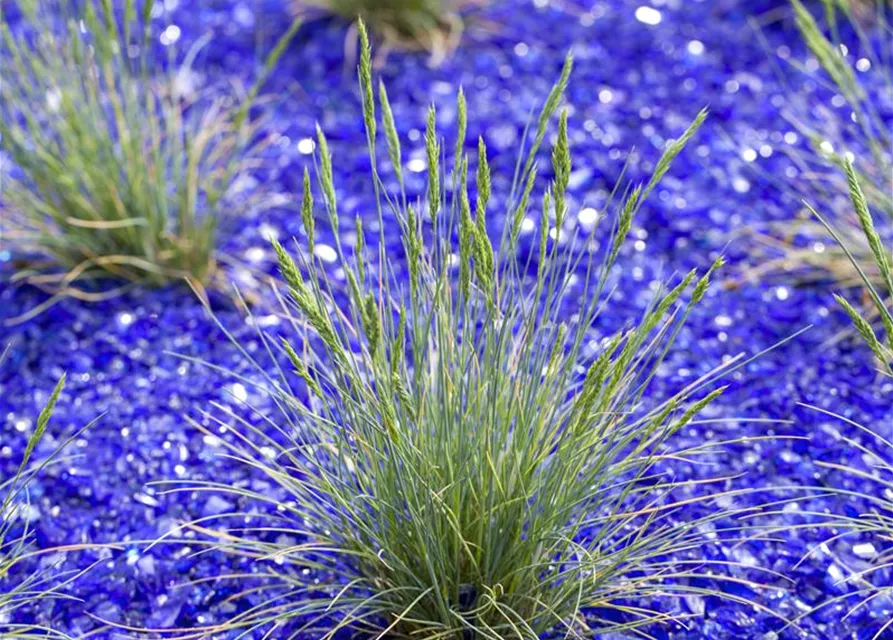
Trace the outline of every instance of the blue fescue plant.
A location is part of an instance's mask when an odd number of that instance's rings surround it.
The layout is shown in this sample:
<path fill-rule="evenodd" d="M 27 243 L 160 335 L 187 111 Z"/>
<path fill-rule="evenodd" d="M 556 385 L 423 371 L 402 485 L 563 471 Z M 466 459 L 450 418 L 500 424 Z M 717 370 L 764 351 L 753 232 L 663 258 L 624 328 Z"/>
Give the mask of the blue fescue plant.
<path fill-rule="evenodd" d="M 491 178 L 486 147 L 481 139 L 476 162 L 465 156 L 466 104 L 461 90 L 457 98 L 458 134 L 450 162 L 429 110 L 425 137 L 429 175 L 424 199 L 411 200 L 403 187 L 402 151 L 385 88 L 373 89 L 369 41 L 361 21 L 360 83 L 373 180 L 378 199 L 378 239 L 367 237 L 361 224 L 345 225 L 325 135 L 318 130 L 319 190 L 345 283 L 337 285 L 314 257 L 315 209 L 310 176 L 305 171 L 302 216 L 310 245 L 295 258 L 277 242 L 275 248 L 287 290 L 282 313 L 291 335 L 276 341 L 260 336 L 278 367 L 255 365 L 279 412 L 258 422 L 232 416 L 216 418 L 233 434 L 227 454 L 264 474 L 275 489 L 262 492 L 224 482 L 189 483 L 185 490 L 215 490 L 276 506 L 268 521 L 258 511 L 232 525 L 204 520 L 192 523 L 217 549 L 256 561 L 243 577 L 251 605 L 224 623 L 187 633 L 200 638 L 232 629 L 245 636 L 265 628 L 266 638 L 335 637 L 349 629 L 381 638 L 531 640 L 557 628 L 564 637 L 592 637 L 608 630 L 638 631 L 674 617 L 653 607 L 654 599 L 720 594 L 699 579 L 746 580 L 722 575 L 723 561 L 697 560 L 696 553 L 728 513 L 711 501 L 728 491 L 702 492 L 674 473 L 674 464 L 709 452 L 720 443 L 674 446 L 674 437 L 723 391 L 702 392 L 714 377 L 707 376 L 661 401 L 649 396 L 649 386 L 687 315 L 706 293 L 712 272 L 686 274 L 676 286 L 656 292 L 652 305 L 626 329 L 596 341 L 592 336 L 611 300 L 611 273 L 637 212 L 705 118 L 704 112 L 665 150 L 649 180 L 624 192 L 607 242 L 568 232 L 570 157 L 567 110 L 561 111 L 552 156 L 552 177 L 538 214 L 530 214 L 538 178 L 537 154 L 561 102 L 572 66 L 570 57 L 546 101 L 519 165 L 498 242 L 492 242 Z M 389 194 L 380 180 L 375 150 L 383 137 L 400 190 Z M 385 225 L 399 225 L 402 248 L 389 249 L 383 238 Z M 685 504 L 700 503 L 706 515 L 684 517 Z M 468 172 L 476 173 L 476 198 L 468 191 Z M 390 259 L 390 251 L 402 251 L 405 267 Z M 356 245 L 345 247 L 345 233 L 356 233 Z"/>
<path fill-rule="evenodd" d="M 433 65 L 441 62 L 460 42 L 464 29 L 463 11 L 473 6 L 483 4 L 483 0 L 290 0 L 293 13 L 298 16 L 306 16 L 315 13 L 330 13 L 352 21 L 362 19 L 382 40 L 382 51 L 385 55 L 390 48 L 397 48 L 426 51 L 430 53 Z"/>
<path fill-rule="evenodd" d="M 116 294 L 135 283 L 155 286 L 186 279 L 198 290 L 220 282 L 214 239 L 233 184 L 257 161 L 265 142 L 249 113 L 263 82 L 280 57 L 298 25 L 293 25 L 272 50 L 255 85 L 242 97 L 197 98 L 186 93 L 182 81 L 191 57 L 179 68 L 172 49 L 166 71 L 152 66 L 152 2 L 96 0 L 21 0 L 16 3 L 21 14 L 15 27 L 0 19 L 0 52 L 6 73 L 0 87 L 0 147 L 12 164 L 5 168 L 0 199 L 3 227 L 20 251 L 35 256 L 15 276 L 53 294 L 47 305 L 66 295 L 91 300 Z M 110 278 L 125 284 L 108 284 Z"/>
<path fill-rule="evenodd" d="M 893 608 L 893 585 L 880 585 L 872 578 L 893 567 L 893 514 L 893 443 L 889 429 L 871 429 L 833 412 L 810 406 L 810 408 L 841 421 L 856 430 L 861 437 L 843 437 L 842 441 L 850 451 L 857 452 L 868 465 L 862 468 L 841 463 L 818 461 L 818 465 L 844 474 L 855 480 L 855 489 L 847 489 L 823 486 L 821 490 L 858 498 L 868 506 L 868 511 L 857 515 L 834 514 L 829 517 L 827 513 L 815 514 L 839 531 L 866 536 L 888 547 L 877 551 L 871 546 L 869 551 L 877 553 L 870 568 L 852 572 L 846 580 L 856 587 L 855 593 L 860 598 L 847 615 L 855 615 L 859 609 L 868 607 L 876 600 L 885 599 Z M 874 355 L 880 372 L 886 381 L 893 382 L 893 290 L 893 242 L 885 241 L 876 227 L 869 208 L 869 200 L 861 186 L 859 176 L 851 163 L 845 157 L 843 165 L 852 204 L 863 233 L 863 240 L 879 275 L 880 285 L 875 284 L 845 238 L 809 205 L 809 209 L 832 236 L 859 276 L 874 309 L 873 317 L 879 318 L 880 329 L 875 328 L 863 306 L 852 303 L 842 296 L 835 296 Z M 871 640 L 881 640 L 893 627 L 893 616 L 887 621 L 883 621 Z M 854 593 L 847 593 L 821 604 L 821 608 L 849 599 Z"/>
<path fill-rule="evenodd" d="M 802 178 L 792 186 L 798 197 L 823 203 L 825 215 L 831 219 L 862 267 L 863 271 L 875 285 L 883 285 L 882 274 L 876 270 L 857 215 L 852 209 L 848 186 L 841 178 L 844 163 L 849 161 L 862 186 L 864 196 L 884 229 L 893 225 L 893 123 L 876 102 L 878 96 L 893 95 L 893 70 L 888 45 L 893 33 L 890 4 L 885 0 L 869 0 L 859 3 L 849 0 L 824 0 L 824 28 L 800 0 L 791 0 L 797 27 L 811 54 L 819 65 L 817 80 L 823 88 L 834 92 L 843 106 L 831 108 L 811 102 L 807 106 L 813 113 L 805 113 L 798 107 L 788 109 L 786 117 L 809 142 L 811 152 L 790 151 Z M 769 233 L 762 238 L 777 257 L 764 261 L 756 267 L 751 275 L 786 274 L 804 282 L 833 280 L 845 286 L 861 285 L 861 275 L 853 270 L 851 263 L 841 246 L 822 242 L 825 229 L 806 211 L 804 218 L 774 225 Z M 851 34 L 852 51 L 844 44 L 841 33 L 844 29 Z M 811 239 L 806 245 L 791 242 L 798 237 Z M 865 20 L 866 13 L 874 19 Z M 805 70 L 805 65 L 794 63 Z"/>
<path fill-rule="evenodd" d="M 39 415 L 33 432 L 27 442 L 19 464 L 11 476 L 0 479 L 0 638 L 13 640 L 35 638 L 65 638 L 64 634 L 36 625 L 13 623 L 12 618 L 17 611 L 46 599 L 66 597 L 58 590 L 67 583 L 52 572 L 43 571 L 32 574 L 19 581 L 10 576 L 10 570 L 34 554 L 29 545 L 31 537 L 27 522 L 22 516 L 27 506 L 27 487 L 29 482 L 51 459 L 36 465 L 31 464 L 38 444 L 44 435 L 58 398 L 64 386 L 65 380 L 64 374 L 56 385 L 46 405 Z M 0 366 L 4 362 L 7 350 L 0 354 Z"/>

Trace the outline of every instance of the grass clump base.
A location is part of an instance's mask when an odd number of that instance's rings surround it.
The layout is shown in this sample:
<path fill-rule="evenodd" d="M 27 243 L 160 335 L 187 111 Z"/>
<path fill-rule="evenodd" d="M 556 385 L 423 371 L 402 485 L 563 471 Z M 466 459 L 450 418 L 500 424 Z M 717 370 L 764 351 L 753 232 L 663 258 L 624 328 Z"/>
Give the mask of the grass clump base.
<path fill-rule="evenodd" d="M 17 2 L 22 15 L 14 31 L 5 20 L 0 21 L 0 55 L 10 63 L 0 87 L 0 144 L 14 164 L 6 169 L 2 197 L 3 225 L 21 251 L 37 257 L 17 272 L 16 278 L 53 293 L 47 305 L 66 295 L 92 300 L 114 295 L 135 283 L 156 286 L 187 279 L 197 291 L 220 283 L 215 241 L 223 206 L 235 206 L 230 188 L 258 157 L 265 144 L 248 112 L 266 75 L 281 55 L 296 25 L 277 43 L 258 81 L 242 99 L 210 99 L 185 92 L 182 81 L 195 51 L 178 67 L 171 49 L 167 70 L 156 74 L 150 69 L 153 3 L 58 0 Z M 110 278 L 126 284 L 107 285 Z"/>
<path fill-rule="evenodd" d="M 411 203 L 402 186 L 402 152 L 384 86 L 373 91 L 369 42 L 360 21 L 360 80 L 374 185 L 379 196 L 378 239 L 368 237 L 357 221 L 355 246 L 346 248 L 326 137 L 318 131 L 319 190 L 345 282 L 337 287 L 313 256 L 314 202 L 310 176 L 305 172 L 302 214 L 310 245 L 296 261 L 284 246 L 274 244 L 288 291 L 282 309 L 292 334 L 280 340 L 261 339 L 280 367 L 257 366 L 279 412 L 260 421 L 220 419 L 236 437 L 228 443 L 229 454 L 265 474 L 285 499 L 217 481 L 200 486 L 277 506 L 268 521 L 224 525 L 217 517 L 192 523 L 216 548 L 254 561 L 245 592 L 253 604 L 224 624 L 186 632 L 184 637 L 204 637 L 231 630 L 246 634 L 262 629 L 277 637 L 335 637 L 346 628 L 392 638 L 531 640 L 557 628 L 565 637 L 591 637 L 608 630 L 638 630 L 673 617 L 649 607 L 655 598 L 722 594 L 698 581 L 720 570 L 724 562 L 681 559 L 709 541 L 705 531 L 722 532 L 723 509 L 708 504 L 713 497 L 693 494 L 694 483 L 676 478 L 672 463 L 709 452 L 717 443 L 674 449 L 671 438 L 722 392 L 702 393 L 710 375 L 660 403 L 645 396 L 650 383 L 692 306 L 705 295 L 712 274 L 687 273 L 676 286 L 660 291 L 639 320 L 628 329 L 593 343 L 588 336 L 611 302 L 609 278 L 636 213 L 705 117 L 703 111 L 679 139 L 669 143 L 650 180 L 619 195 L 614 231 L 600 250 L 594 238 L 567 234 L 570 157 L 566 111 L 562 111 L 552 155 L 553 180 L 543 196 L 529 252 L 524 254 L 522 236 L 537 184 L 537 153 L 562 99 L 571 69 L 570 57 L 543 108 L 519 167 L 498 243 L 491 242 L 491 177 L 483 141 L 474 165 L 463 153 L 466 124 L 465 96 L 458 94 L 458 137 L 448 173 L 432 106 L 426 130 L 428 180 L 425 198 Z M 401 192 L 384 193 L 374 158 L 381 130 Z M 385 218 L 400 227 L 406 270 L 388 261 L 384 237 Z M 707 515 L 684 520 L 678 513 L 689 503 L 705 503 Z M 473 202 L 467 183 L 470 171 L 476 172 L 476 197 Z"/>
<path fill-rule="evenodd" d="M 430 53 L 432 65 L 438 64 L 458 46 L 464 32 L 465 24 L 462 16 L 464 10 L 483 4 L 482 0 L 290 0 L 293 13 L 298 16 L 321 12 L 330 13 L 352 21 L 360 19 L 383 40 L 380 56 L 386 56 L 388 51 L 393 48 L 425 51 Z"/>

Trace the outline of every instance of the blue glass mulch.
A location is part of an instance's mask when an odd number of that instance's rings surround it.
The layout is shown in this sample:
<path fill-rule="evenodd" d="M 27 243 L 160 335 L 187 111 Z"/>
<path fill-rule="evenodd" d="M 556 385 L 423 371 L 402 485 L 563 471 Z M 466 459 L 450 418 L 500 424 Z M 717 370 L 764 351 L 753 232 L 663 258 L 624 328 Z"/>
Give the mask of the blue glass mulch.
<path fill-rule="evenodd" d="M 721 251 L 730 258 L 729 279 L 741 273 L 748 256 L 747 241 L 735 233 L 750 224 L 790 218 L 799 206 L 771 177 L 798 178 L 784 149 L 801 144 L 782 113 L 793 106 L 831 100 L 815 80 L 783 63 L 806 56 L 785 4 L 777 0 L 498 1 L 475 15 L 462 47 L 439 68 L 429 68 L 423 55 L 391 53 L 381 67 L 401 133 L 410 192 L 424 190 L 423 131 L 426 106 L 437 104 L 439 126 L 449 141 L 455 125 L 454 92 L 464 85 L 469 103 L 469 152 L 481 134 L 491 150 L 495 195 L 506 195 L 522 130 L 556 78 L 567 49 L 572 48 L 577 62 L 570 86 L 573 212 L 602 205 L 632 148 L 629 179 L 646 176 L 667 138 L 677 135 L 702 106 L 710 106 L 711 117 L 640 214 L 618 271 L 616 302 L 599 331 L 618 329 L 646 305 L 656 280 L 710 264 Z M 42 473 L 31 494 L 37 545 L 121 542 L 123 547 L 72 555 L 66 567 L 98 564 L 68 590 L 83 601 L 45 602 L 35 615 L 76 636 L 97 629 L 95 637 L 116 637 L 99 620 L 152 628 L 189 628 L 218 621 L 235 609 L 227 599 L 241 587 L 222 579 L 185 587 L 186 582 L 251 568 L 241 561 L 200 553 L 196 545 L 164 544 L 146 550 L 140 541 L 153 540 L 185 520 L 259 507 L 211 493 L 170 493 L 153 481 L 219 479 L 274 493 L 267 480 L 223 458 L 219 439 L 199 433 L 184 417 L 212 425 L 201 413 L 217 402 L 238 410 L 243 400 L 265 406 L 254 390 L 173 353 L 247 373 L 243 359 L 184 286 L 158 291 L 139 290 L 97 305 L 67 300 L 22 325 L 0 328 L 0 343 L 11 343 L 11 358 L 0 373 L 0 469 L 10 470 L 54 381 L 66 370 L 70 378 L 43 449 L 102 414 L 98 423 L 79 438 L 70 452 L 77 456 Z M 799 287 L 779 281 L 713 289 L 682 334 L 651 393 L 662 395 L 691 381 L 732 355 L 757 353 L 810 324 L 812 329 L 731 376 L 731 387 L 709 417 L 726 420 L 680 433 L 683 444 L 709 437 L 787 436 L 737 445 L 713 459 L 713 471 L 737 477 L 736 486 L 851 485 L 855 482 L 816 463 L 831 460 L 863 468 L 870 464 L 844 438 L 872 446 L 863 433 L 800 404 L 818 404 L 893 438 L 893 383 L 878 379 L 866 350 L 853 340 L 829 341 L 848 325 L 831 297 L 833 286 Z M 893 602 L 881 597 L 846 617 L 847 600 L 805 616 L 795 631 L 767 611 L 793 619 L 848 590 L 841 578 L 869 566 L 855 546 L 870 541 L 848 536 L 821 546 L 834 532 L 805 528 L 741 545 L 719 544 L 704 555 L 741 565 L 733 574 L 761 581 L 770 589 L 744 591 L 760 608 L 695 596 L 654 606 L 686 616 L 686 624 L 653 630 L 658 639 L 869 639 L 893 614 Z M 267 128 L 281 134 L 257 180 L 283 193 L 298 193 L 316 121 L 329 136 L 343 218 L 375 217 L 360 107 L 352 63 L 345 61 L 345 26 L 324 19 L 303 27 L 265 91 L 272 95 Z M 168 22 L 177 25 L 183 51 L 209 30 L 214 36 L 195 64 L 197 86 L 217 87 L 251 78 L 260 58 L 289 20 L 280 2 L 167 1 L 173 13 L 158 20 L 159 33 Z M 256 213 L 232 212 L 222 235 L 223 252 L 250 267 L 231 266 L 227 274 L 246 290 L 264 290 L 275 263 L 266 238 L 301 238 L 299 217 L 293 206 Z M 853 499 L 804 494 L 767 522 L 791 526 L 808 522 L 807 512 L 859 513 L 866 506 Z M 43 294 L 10 283 L 10 246 L 1 246 L 0 318 L 17 316 L 44 300 Z M 253 351 L 260 348 L 253 329 L 227 299 L 213 300 L 218 319 Z M 260 325 L 275 334 L 278 322 L 267 294 L 255 309 Z M 893 118 L 892 97 L 878 94 L 879 110 Z M 735 507 L 757 502 L 777 492 L 736 498 Z M 877 572 L 878 582 L 893 583 L 893 569 Z M 645 23 L 636 15 L 643 4 L 658 13 L 651 13 Z M 762 23 L 764 40 L 757 38 L 751 20 Z M 705 473 L 683 466 L 681 475 Z"/>

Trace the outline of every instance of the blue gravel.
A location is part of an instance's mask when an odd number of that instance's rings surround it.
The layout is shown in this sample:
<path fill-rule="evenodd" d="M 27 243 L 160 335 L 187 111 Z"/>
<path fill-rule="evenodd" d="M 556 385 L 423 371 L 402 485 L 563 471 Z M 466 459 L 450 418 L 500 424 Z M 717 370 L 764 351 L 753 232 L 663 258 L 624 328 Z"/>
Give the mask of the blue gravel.
<path fill-rule="evenodd" d="M 713 114 L 641 213 L 619 268 L 617 302 L 605 322 L 618 328 L 646 305 L 655 280 L 711 263 L 721 251 L 731 259 L 730 278 L 744 267 L 749 247 L 734 233 L 749 224 L 789 218 L 798 205 L 766 176 L 798 177 L 784 149 L 797 144 L 781 110 L 831 99 L 814 79 L 789 67 L 781 58 L 802 59 L 805 55 L 784 2 L 777 0 L 506 0 L 476 13 L 462 48 L 440 68 L 430 69 L 423 56 L 392 53 L 381 68 L 402 134 L 409 190 L 420 193 L 425 186 L 422 133 L 426 106 L 436 103 L 440 128 L 450 140 L 456 121 L 453 96 L 461 83 L 469 102 L 469 146 L 481 134 L 491 149 L 495 194 L 505 196 L 522 130 L 554 80 L 570 46 L 577 61 L 568 96 L 574 157 L 571 210 L 600 209 L 631 148 L 630 178 L 645 176 L 668 138 L 678 134 L 703 105 Z M 115 637 L 99 620 L 152 628 L 189 627 L 212 623 L 235 611 L 227 599 L 241 587 L 227 580 L 193 581 L 251 568 L 241 561 L 209 554 L 182 542 L 143 547 L 187 519 L 260 507 L 207 492 L 173 492 L 156 481 L 225 479 L 260 491 L 275 492 L 259 475 L 224 458 L 220 439 L 200 433 L 187 418 L 217 429 L 203 414 L 217 403 L 243 412 L 242 401 L 265 405 L 254 389 L 171 353 L 247 373 L 247 364 L 185 287 L 156 290 L 138 290 L 111 301 L 90 305 L 69 300 L 19 326 L 0 328 L 0 343 L 11 343 L 11 358 L 0 372 L 0 473 L 10 471 L 53 384 L 64 370 L 71 376 L 43 450 L 99 416 L 99 422 L 76 440 L 69 459 L 43 473 L 31 492 L 36 540 L 41 547 L 81 543 L 119 543 L 119 547 L 74 554 L 63 561 L 67 569 L 97 564 L 67 591 L 82 600 L 47 602 L 30 614 L 76 636 L 94 630 L 96 638 Z M 827 484 L 852 487 L 855 481 L 816 464 L 833 460 L 866 469 L 869 463 L 844 438 L 875 446 L 858 430 L 800 405 L 806 403 L 832 410 L 893 438 L 893 382 L 878 379 L 866 350 L 851 340 L 828 342 L 848 325 L 831 297 L 832 287 L 799 288 L 781 281 L 724 290 L 715 286 L 681 336 L 652 392 L 661 395 L 697 377 L 730 356 L 760 351 L 810 324 L 812 329 L 732 375 L 730 389 L 709 417 L 726 419 L 709 426 L 711 437 L 787 436 L 738 444 L 712 459 L 712 468 L 682 467 L 680 475 L 741 474 L 735 485 L 766 488 L 766 493 L 736 499 L 735 507 L 791 495 L 770 487 Z M 891 542 L 846 537 L 830 541 L 833 531 L 799 528 L 774 539 L 703 549 L 704 558 L 736 562 L 735 577 L 760 580 L 771 588 L 745 591 L 759 608 L 700 596 L 653 606 L 691 617 L 685 626 L 654 630 L 657 639 L 870 639 L 893 614 L 892 600 L 880 597 L 845 618 L 849 598 L 804 617 L 795 632 L 768 611 L 794 619 L 824 601 L 848 593 L 840 579 L 867 566 L 853 546 L 869 541 L 879 550 Z M 358 93 L 345 53 L 345 28 L 336 21 L 321 20 L 303 27 L 270 83 L 269 130 L 280 134 L 256 180 L 281 193 L 298 193 L 303 166 L 311 162 L 313 126 L 318 121 L 329 136 L 344 217 L 375 217 Z M 209 30 L 216 35 L 197 58 L 195 83 L 209 88 L 249 79 L 288 19 L 281 2 L 173 1 L 170 23 L 178 26 L 183 51 Z M 294 207 L 259 212 L 233 212 L 222 235 L 223 251 L 241 264 L 229 268 L 229 276 L 246 290 L 267 291 L 266 275 L 275 273 L 267 237 L 302 237 Z M 803 495 L 766 522 L 789 527 L 810 522 L 807 512 L 860 513 L 859 500 Z M 44 300 L 42 293 L 10 283 L 10 245 L 1 244 L 0 320 L 17 316 Z M 253 328 L 224 296 L 213 300 L 215 315 L 253 352 L 260 348 Z M 277 331 L 271 296 L 265 292 L 255 310 L 260 326 Z M 641 5 L 653 8 L 661 21 L 649 25 L 636 17 Z M 893 96 L 878 95 L 879 110 L 893 120 Z M 877 584 L 893 584 L 893 567 L 876 573 Z M 753 15 L 763 23 L 763 44 L 747 22 Z M 688 442 L 704 438 L 703 427 L 679 435 Z"/>

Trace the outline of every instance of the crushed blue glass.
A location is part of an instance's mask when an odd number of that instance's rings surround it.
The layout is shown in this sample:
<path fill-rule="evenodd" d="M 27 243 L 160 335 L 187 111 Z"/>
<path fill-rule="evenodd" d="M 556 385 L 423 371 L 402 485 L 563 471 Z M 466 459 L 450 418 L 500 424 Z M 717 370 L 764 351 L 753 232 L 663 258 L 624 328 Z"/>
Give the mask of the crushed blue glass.
<path fill-rule="evenodd" d="M 436 103 L 439 127 L 449 139 L 455 127 L 454 93 L 461 84 L 469 97 L 469 150 L 479 134 L 491 149 L 494 195 L 507 193 L 519 138 L 572 47 L 577 62 L 568 95 L 574 168 L 571 180 L 573 223 L 592 227 L 628 156 L 630 180 L 646 175 L 665 144 L 705 105 L 713 114 L 640 214 L 617 273 L 617 295 L 600 333 L 620 328 L 644 308 L 658 280 L 710 263 L 723 251 L 731 260 L 730 277 L 747 264 L 748 245 L 732 233 L 747 225 L 790 218 L 797 205 L 769 176 L 797 177 L 785 148 L 803 143 L 781 112 L 832 97 L 818 82 L 782 62 L 807 55 L 782 0 L 505 0 L 475 13 L 461 48 L 439 68 L 429 68 L 424 56 L 391 52 L 381 70 L 405 146 L 407 189 L 420 195 L 425 187 L 423 132 L 426 106 Z M 266 410 L 265 396 L 192 360 L 201 360 L 246 374 L 248 365 L 185 287 L 132 291 L 118 299 L 89 305 L 69 299 L 21 325 L 2 328 L 0 342 L 11 344 L 11 357 L 0 374 L 0 471 L 10 471 L 56 378 L 66 370 L 70 380 L 41 449 L 46 454 L 65 437 L 99 416 L 97 424 L 74 441 L 69 459 L 42 472 L 30 494 L 35 543 L 42 547 L 86 543 L 119 545 L 34 562 L 71 569 L 97 564 L 65 591 L 81 600 L 46 601 L 24 614 L 76 636 L 113 637 L 102 621 L 153 628 L 188 628 L 215 623 L 237 611 L 228 598 L 243 588 L 220 574 L 259 570 L 250 562 L 203 552 L 196 536 L 177 527 L 194 518 L 263 508 L 249 502 L 153 482 L 220 479 L 273 495 L 278 489 L 250 469 L 222 456 L 225 433 L 202 413 L 215 403 L 245 413 L 244 401 Z M 769 282 L 711 291 L 685 328 L 652 390 L 659 396 L 697 378 L 728 357 L 759 352 L 810 324 L 813 328 L 730 376 L 731 388 L 709 414 L 715 421 L 679 433 L 684 445 L 707 438 L 742 440 L 711 457 L 711 468 L 682 464 L 677 473 L 692 478 L 721 472 L 764 493 L 733 498 L 736 507 L 792 495 L 776 488 L 820 484 L 853 487 L 859 480 L 816 463 L 833 460 L 868 471 L 871 463 L 845 439 L 873 447 L 864 434 L 800 403 L 828 408 L 893 438 L 893 383 L 878 379 L 866 350 L 852 340 L 831 341 L 847 324 L 826 288 Z M 787 526 L 785 534 L 739 543 L 721 539 L 691 556 L 735 564 L 728 572 L 742 582 L 722 587 L 756 606 L 696 595 L 677 601 L 637 602 L 686 617 L 686 624 L 652 630 L 656 639 L 868 639 L 893 615 L 893 601 L 881 597 L 845 616 L 854 594 L 809 614 L 816 605 L 854 591 L 843 579 L 865 568 L 891 542 L 852 535 L 832 540 L 836 532 L 804 526 L 831 512 L 858 515 L 868 508 L 857 499 L 804 493 L 766 518 L 766 525 Z M 373 198 L 358 92 L 345 51 L 345 26 L 333 20 L 305 24 L 265 90 L 272 96 L 266 129 L 277 134 L 266 164 L 254 177 L 285 194 L 299 193 L 302 168 L 312 162 L 314 124 L 318 121 L 329 136 L 343 216 L 361 215 L 374 229 Z M 258 52 L 275 39 L 288 20 L 283 2 L 156 2 L 157 47 L 188 47 L 208 31 L 215 35 L 198 54 L 190 84 L 211 89 L 255 74 Z M 305 240 L 294 206 L 255 212 L 233 211 L 223 226 L 222 251 L 235 260 L 226 273 L 239 287 L 264 290 L 275 265 L 268 238 Z M 0 247 L 0 320 L 18 315 L 45 300 L 41 293 L 11 284 L 9 246 Z M 253 328 L 225 296 L 211 300 L 218 319 L 253 353 L 262 349 Z M 257 323 L 274 334 L 279 321 L 269 294 L 255 308 Z M 893 120 L 893 98 L 877 96 L 883 117 Z M 877 584 L 893 584 L 893 566 L 874 573 Z M 316 246 L 322 259 L 332 250 L 324 229 Z M 148 548 L 142 543 L 172 533 L 169 541 Z M 763 28 L 762 42 L 748 20 L 755 15 Z M 806 614 L 796 631 L 782 621 Z M 187 415 L 210 431 L 204 435 L 185 420 Z"/>

